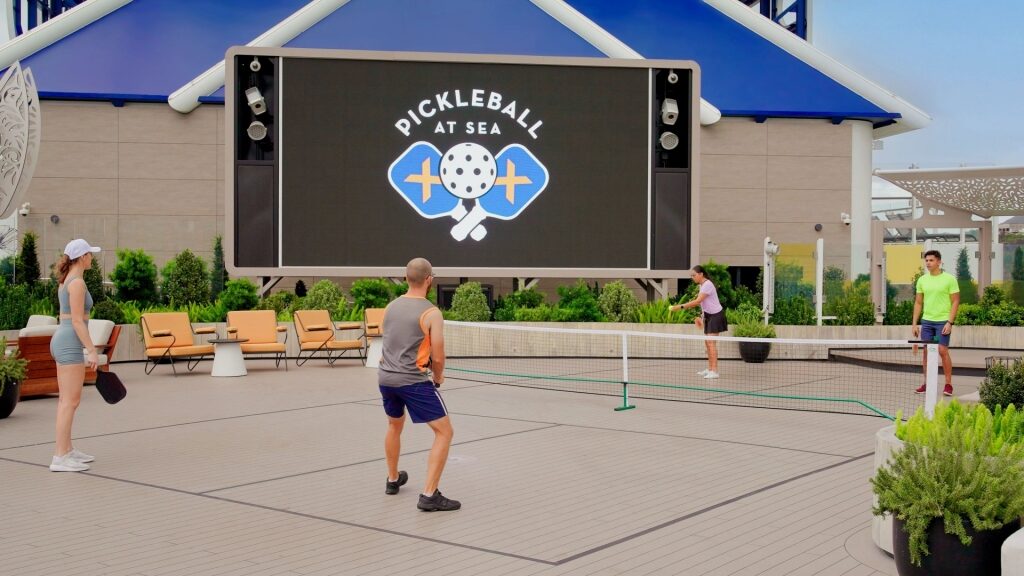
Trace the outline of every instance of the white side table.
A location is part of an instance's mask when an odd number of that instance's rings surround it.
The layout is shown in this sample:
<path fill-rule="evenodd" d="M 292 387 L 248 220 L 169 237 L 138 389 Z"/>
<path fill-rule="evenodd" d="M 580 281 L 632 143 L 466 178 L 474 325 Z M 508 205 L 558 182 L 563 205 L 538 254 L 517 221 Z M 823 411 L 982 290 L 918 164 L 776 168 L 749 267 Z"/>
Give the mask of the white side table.
<path fill-rule="evenodd" d="M 207 341 L 215 345 L 215 352 L 211 375 L 215 377 L 228 377 L 245 376 L 247 373 L 241 348 L 242 343 L 248 342 L 248 339 L 224 339 L 216 338 Z"/>
<path fill-rule="evenodd" d="M 378 368 L 382 357 L 382 337 L 371 337 L 369 339 L 366 362 L 365 366 L 371 368 Z"/>

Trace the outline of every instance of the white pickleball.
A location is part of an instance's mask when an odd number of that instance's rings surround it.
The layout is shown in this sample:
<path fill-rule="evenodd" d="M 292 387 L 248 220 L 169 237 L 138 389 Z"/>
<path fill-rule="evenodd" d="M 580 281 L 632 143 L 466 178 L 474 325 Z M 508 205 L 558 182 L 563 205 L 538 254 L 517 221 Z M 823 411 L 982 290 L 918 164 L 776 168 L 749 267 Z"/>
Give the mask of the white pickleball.
<path fill-rule="evenodd" d="M 450 148 L 442 157 L 439 168 L 440 172 L 440 178 L 447 191 L 459 198 L 466 199 L 473 199 L 478 198 L 488 192 L 494 185 L 496 178 L 496 162 L 493 155 L 483 146 L 473 143 L 460 143 Z"/>

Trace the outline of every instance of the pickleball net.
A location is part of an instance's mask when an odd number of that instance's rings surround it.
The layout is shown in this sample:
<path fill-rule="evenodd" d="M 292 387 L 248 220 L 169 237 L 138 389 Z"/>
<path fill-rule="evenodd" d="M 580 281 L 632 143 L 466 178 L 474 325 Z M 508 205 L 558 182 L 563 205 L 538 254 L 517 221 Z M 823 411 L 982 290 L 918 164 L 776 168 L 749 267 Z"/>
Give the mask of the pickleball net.
<path fill-rule="evenodd" d="M 719 355 L 718 378 L 706 378 L 698 372 L 707 369 L 705 335 L 675 333 L 679 326 L 653 324 L 651 332 L 562 328 L 492 323 L 445 322 L 446 376 L 460 380 L 617 397 L 617 410 L 633 407 L 635 398 L 865 415 L 893 418 L 897 412 L 912 413 L 924 400 L 913 392 L 923 381 L 921 366 L 923 349 L 901 340 L 847 340 L 769 339 L 714 337 Z"/>

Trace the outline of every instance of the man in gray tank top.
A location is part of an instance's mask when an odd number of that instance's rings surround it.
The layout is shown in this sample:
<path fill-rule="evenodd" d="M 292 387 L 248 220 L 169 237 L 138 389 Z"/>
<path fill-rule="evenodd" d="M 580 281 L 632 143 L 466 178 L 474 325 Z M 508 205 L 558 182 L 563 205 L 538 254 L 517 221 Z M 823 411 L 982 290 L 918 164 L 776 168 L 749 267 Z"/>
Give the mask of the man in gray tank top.
<path fill-rule="evenodd" d="M 443 318 L 440 312 L 426 297 L 433 278 L 431 263 L 422 258 L 415 258 L 407 264 L 406 277 L 409 287 L 408 292 L 390 303 L 386 308 L 382 324 L 383 352 L 378 371 L 379 385 L 389 426 L 385 438 L 385 450 L 388 473 L 385 494 L 397 494 L 408 479 L 407 472 L 397 470 L 406 407 L 414 423 L 427 423 L 434 432 L 435 438 L 429 455 L 424 489 L 419 498 L 417 506 L 422 511 L 448 511 L 460 509 L 461 504 L 442 495 L 437 487 L 447 459 L 453 431 L 446 407 L 438 390 L 444 380 L 444 363 Z"/>

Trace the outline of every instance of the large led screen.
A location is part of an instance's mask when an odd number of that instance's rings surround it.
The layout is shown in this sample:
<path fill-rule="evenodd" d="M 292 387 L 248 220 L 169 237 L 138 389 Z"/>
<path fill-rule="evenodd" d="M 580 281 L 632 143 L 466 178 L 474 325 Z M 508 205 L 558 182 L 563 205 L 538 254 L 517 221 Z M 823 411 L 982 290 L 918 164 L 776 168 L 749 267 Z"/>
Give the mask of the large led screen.
<path fill-rule="evenodd" d="M 411 257 L 425 256 L 438 268 L 557 268 L 650 269 L 650 176 L 652 168 L 652 82 L 650 69 L 640 68 L 438 62 L 379 61 L 289 57 L 280 61 L 279 170 L 280 265 L 286 267 L 402 267 Z"/>

